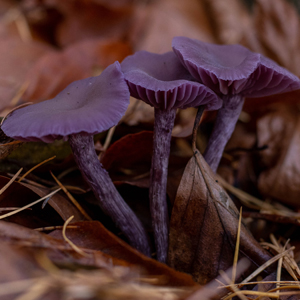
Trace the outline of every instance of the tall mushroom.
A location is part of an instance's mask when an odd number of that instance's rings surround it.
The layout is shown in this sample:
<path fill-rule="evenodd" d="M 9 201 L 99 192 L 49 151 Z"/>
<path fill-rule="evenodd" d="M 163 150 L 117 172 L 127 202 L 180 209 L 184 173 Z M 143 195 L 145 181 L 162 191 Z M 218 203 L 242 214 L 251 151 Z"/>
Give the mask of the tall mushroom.
<path fill-rule="evenodd" d="M 218 112 L 213 131 L 210 137 L 204 156 L 207 162 L 216 173 L 222 154 L 227 142 L 231 136 L 243 106 L 245 96 L 251 98 L 264 96 L 291 91 L 300 88 L 300 79 L 271 60 L 258 53 L 255 53 L 240 45 L 219 45 L 211 44 L 185 37 L 175 37 L 172 42 L 173 50 L 176 54 L 184 66 L 186 67 L 196 80 L 206 85 L 219 95 L 223 100 L 223 106 Z"/>
<path fill-rule="evenodd" d="M 101 75 L 73 82 L 68 86 L 53 99 L 41 102 L 15 111 L 10 114 L 2 125 L 2 129 L 7 136 L 23 141 L 41 141 L 50 143 L 57 139 L 63 138 L 68 139 L 78 166 L 83 176 L 93 191 L 102 210 L 108 214 L 129 240 L 131 245 L 146 255 L 150 256 L 150 250 L 147 235 L 140 221 L 119 194 L 106 171 L 102 167 L 95 152 L 93 140 L 93 135 L 104 131 L 117 124 L 125 112 L 129 103 L 129 91 L 118 62 L 116 62 L 103 71 Z"/>
<path fill-rule="evenodd" d="M 193 81 L 192 77 L 182 65 L 173 52 L 168 52 L 162 55 L 151 53 L 144 51 L 139 51 L 123 60 L 121 67 L 130 90 L 131 95 L 144 101 L 155 108 L 154 138 L 153 145 L 153 153 L 150 178 L 150 189 L 149 193 L 151 214 L 157 253 L 157 259 L 162 262 L 166 261 L 168 242 L 168 213 L 166 197 L 166 191 L 168 164 L 169 159 L 171 135 L 174 124 L 175 116 L 177 108 L 197 107 L 202 104 L 209 110 L 218 109 L 221 105 L 221 100 L 207 87 L 197 82 Z"/>

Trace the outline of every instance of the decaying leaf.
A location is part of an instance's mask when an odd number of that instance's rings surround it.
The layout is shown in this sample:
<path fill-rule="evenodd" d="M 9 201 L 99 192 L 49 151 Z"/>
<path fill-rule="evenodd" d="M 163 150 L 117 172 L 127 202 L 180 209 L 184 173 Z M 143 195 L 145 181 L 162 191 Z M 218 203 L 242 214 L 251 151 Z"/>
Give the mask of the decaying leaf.
<path fill-rule="evenodd" d="M 8 221 L 32 228 L 56 225 L 61 225 L 63 220 L 65 220 L 74 214 L 76 222 L 85 219 L 76 208 L 65 198 L 56 193 L 49 201 L 46 207 L 42 209 L 41 204 L 33 206 L 30 210 L 26 210 L 17 214 L 7 218 Z M 36 200 L 41 197 L 43 197 L 50 193 L 50 189 L 43 189 L 27 184 L 13 182 L 5 192 L 0 195 L 0 204 L 1 208 L 13 207 L 20 208 Z M 0 175 L 0 188 L 1 188 L 8 183 L 10 179 Z"/>
<path fill-rule="evenodd" d="M 204 1 L 206 9 L 210 16 L 209 20 L 210 20 L 216 39 L 222 43 L 227 44 L 234 44 L 242 42 L 246 31 L 251 31 L 251 22 L 252 22 L 250 14 L 247 10 L 245 5 L 241 1 L 237 0 L 221 1 L 223 0 L 206 0 Z"/>
<path fill-rule="evenodd" d="M 136 32 L 136 37 L 133 41 L 136 50 L 145 50 L 157 53 L 163 53 L 171 50 L 171 44 L 173 36 L 187 36 L 191 38 L 195 38 L 212 43 L 214 40 L 208 17 L 201 1 L 193 0 L 184 1 L 178 0 L 161 0 L 159 1 L 150 1 L 148 5 L 138 11 L 139 15 L 135 17 L 140 19 L 139 26 L 135 26 Z"/>
<path fill-rule="evenodd" d="M 144 131 L 134 134 L 129 134 L 120 139 L 116 142 L 111 145 L 105 153 L 101 161 L 105 169 L 109 170 L 111 172 L 131 170 L 131 175 L 137 175 L 136 172 L 144 173 L 149 171 L 151 160 L 152 153 L 153 135 L 153 131 Z"/>
<path fill-rule="evenodd" d="M 23 42 L 16 38 L 12 37 L 2 37 L 0 47 L 0 111 L 2 111 L 9 106 L 13 106 L 17 103 L 11 103 L 14 97 L 18 92 L 21 87 L 24 83 L 25 78 L 26 74 L 35 62 L 35 60 L 52 49 L 52 47 L 33 41 L 29 43 Z"/>
<path fill-rule="evenodd" d="M 73 1 L 66 0 L 68 1 L 46 0 L 50 5 L 55 7 L 62 15 L 63 19 L 57 28 L 57 39 L 60 45 L 64 46 L 86 38 L 93 38 L 98 36 L 114 38 L 122 38 L 130 28 L 131 24 L 132 9 L 132 5 L 122 5 L 120 6 L 106 5 L 105 0 L 103 4 L 101 1 L 83 1 L 79 0 Z"/>
<path fill-rule="evenodd" d="M 150 275 L 157 276 L 161 276 L 161 282 L 163 285 L 176 286 L 196 286 L 196 284 L 189 275 L 175 271 L 164 264 L 158 262 L 143 255 L 131 247 L 126 243 L 107 230 L 100 222 L 94 221 L 90 222 L 86 221 L 87 222 L 79 222 L 71 224 L 79 227 L 75 229 L 68 229 L 68 238 L 72 240 L 77 246 L 86 248 L 97 251 L 100 251 L 112 257 L 145 270 Z M 57 238 L 62 239 L 61 230 L 57 230 L 50 234 Z"/>
<path fill-rule="evenodd" d="M 260 155 L 263 171 L 260 173 L 258 185 L 261 192 L 264 196 L 274 198 L 282 202 L 296 207 L 300 207 L 299 197 L 300 187 L 300 163 L 299 159 L 300 145 L 300 122 L 299 120 L 300 112 L 297 106 L 289 106 L 283 105 L 273 106 L 273 110 L 266 114 L 258 120 L 257 127 L 258 145 L 268 145 L 267 149 L 261 151 Z"/>
<path fill-rule="evenodd" d="M 286 0 L 257 0 L 255 3 L 253 20 L 254 20 L 257 42 L 258 43 L 247 44 L 254 51 L 259 52 L 269 57 L 296 74 L 299 75 L 300 57 L 299 52 L 300 40 L 299 36 L 300 30 L 300 19 L 294 6 Z"/>
<path fill-rule="evenodd" d="M 227 194 L 217 183 L 212 172 L 198 151 L 190 160 L 185 170 L 180 184 L 178 190 L 172 213 L 170 224 L 169 259 L 169 264 L 176 269 L 191 274 L 196 281 L 203 284 L 211 280 L 217 276 L 219 270 L 225 270 L 232 265 L 238 225 L 238 211 L 230 198 Z M 270 259 L 270 255 L 262 249 L 258 243 L 251 235 L 244 225 L 241 230 L 240 252 L 258 265 Z"/>
<path fill-rule="evenodd" d="M 25 93 L 22 97 L 23 101 L 39 101 L 49 99 L 53 97 L 73 81 L 97 75 L 105 68 L 117 60 L 122 61 L 127 55 L 131 54 L 131 49 L 127 43 L 111 39 L 86 39 L 73 44 L 61 51 L 52 51 L 43 56 L 35 63 L 27 74 L 25 79 L 30 83 Z"/>

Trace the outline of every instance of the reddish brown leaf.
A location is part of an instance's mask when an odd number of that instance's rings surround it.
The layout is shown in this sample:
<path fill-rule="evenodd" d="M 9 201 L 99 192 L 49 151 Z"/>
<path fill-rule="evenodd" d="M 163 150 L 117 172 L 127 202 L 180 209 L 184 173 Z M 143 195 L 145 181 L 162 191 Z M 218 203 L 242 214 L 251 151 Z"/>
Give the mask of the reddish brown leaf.
<path fill-rule="evenodd" d="M 223 0 L 206 0 L 204 1 L 206 8 L 206 10 L 210 17 L 209 19 L 211 23 L 214 30 L 214 33 L 218 41 L 225 44 L 233 44 L 240 43 L 243 41 L 246 30 L 248 35 L 251 30 L 251 19 L 250 15 L 247 10 L 245 5 L 241 1 L 237 0 L 221 1 Z"/>
<path fill-rule="evenodd" d="M 71 217 L 69 216 L 74 216 L 72 221 L 74 222 L 79 221 L 85 220 L 85 218 L 78 210 L 73 204 L 71 204 L 70 200 L 63 196 L 59 194 L 54 194 L 48 202 L 49 205 L 59 214 L 61 218 L 65 221 Z M 45 196 L 51 192 L 49 189 L 45 189 L 41 188 L 28 184 L 22 183 L 22 185 L 28 188 L 41 197 Z"/>
<path fill-rule="evenodd" d="M 150 167 L 151 159 L 152 155 L 153 133 L 152 131 L 143 131 L 136 134 L 129 134 L 120 139 L 116 142 L 110 146 L 103 157 L 102 162 L 104 168 L 112 172 L 119 170 L 129 169 L 136 172 L 136 169 L 139 169 L 141 173 L 149 171 Z"/>
<path fill-rule="evenodd" d="M 136 39 L 132 40 L 136 50 L 137 49 L 142 50 L 143 49 L 157 53 L 163 53 L 171 50 L 171 43 L 174 36 L 187 36 L 191 38 L 195 38 L 212 43 L 214 40 L 207 15 L 202 3 L 196 0 L 183 1 L 179 0 L 161 0 L 159 1 L 151 1 L 148 5 L 141 8 L 136 16 L 137 20 L 134 28 L 137 32 L 135 34 Z"/>
<path fill-rule="evenodd" d="M 299 199 L 300 185 L 300 163 L 299 159 L 300 139 L 299 134 L 300 130 L 299 111 L 295 106 L 287 106 L 283 104 L 272 108 L 274 109 L 266 114 L 258 120 L 257 124 L 258 146 L 267 145 L 267 149 L 260 152 L 260 156 L 262 163 L 263 170 L 260 174 L 258 183 L 260 191 L 267 197 L 272 197 L 281 201 L 284 203 L 292 205 L 296 207 L 300 207 Z"/>
<path fill-rule="evenodd" d="M 198 151 L 190 160 L 186 168 L 179 186 L 171 217 L 170 228 L 169 264 L 176 269 L 185 272 L 190 273 L 197 282 L 201 283 L 205 283 L 211 280 L 217 276 L 219 270 L 225 270 L 232 265 L 238 224 L 238 212 L 232 201 L 227 194 L 218 184 L 214 179 L 214 175 Z M 261 264 L 270 258 L 270 255 L 263 250 L 247 230 L 246 227 L 242 226 L 240 248 L 241 252 L 257 264 Z"/>
<path fill-rule="evenodd" d="M 164 264 L 158 262 L 143 255 L 118 238 L 110 232 L 99 222 L 95 221 L 90 222 L 78 222 L 73 224 L 79 227 L 76 229 L 68 229 L 68 236 L 77 246 L 95 250 L 99 250 L 117 259 L 122 260 L 146 270 L 148 274 L 157 276 L 159 275 L 163 276 L 163 285 L 180 286 L 195 286 L 196 284 L 189 275 L 175 271 Z M 50 234 L 59 238 L 62 238 L 60 230 L 56 230 Z"/>
<path fill-rule="evenodd" d="M 10 102 L 20 89 L 25 79 L 26 74 L 28 71 L 39 57 L 48 52 L 51 48 L 43 44 L 35 42 L 23 42 L 17 38 L 7 37 L 2 37 L 0 45 L 0 110 L 2 110 L 8 106 L 17 104 Z"/>
<path fill-rule="evenodd" d="M 89 40 L 84 40 L 68 47 L 63 51 L 53 51 L 41 57 L 31 69 L 27 75 L 27 79 L 30 84 L 23 97 L 23 101 L 37 101 L 49 99 L 53 97 L 73 81 L 78 80 L 95 75 L 94 73 L 99 69 L 101 70 L 117 60 L 121 62 L 124 57 L 132 53 L 130 47 L 125 43 L 110 39 L 109 40 L 101 39 L 93 39 Z"/>
<path fill-rule="evenodd" d="M 112 6 L 114 5 L 107 6 L 105 2 L 103 4 L 98 1 L 80 1 L 82 0 L 71 1 L 47 0 L 63 15 L 63 20 L 59 25 L 57 29 L 57 39 L 60 45 L 65 46 L 83 39 L 97 37 L 122 38 L 128 31 L 130 29 L 132 12 L 131 6 Z"/>
<path fill-rule="evenodd" d="M 254 12 L 254 20 L 256 31 L 256 36 L 258 40 L 258 45 L 249 45 L 253 50 L 261 53 L 269 57 L 296 74 L 299 75 L 300 57 L 299 53 L 300 39 L 300 23 L 299 16 L 294 6 L 287 1 L 283 0 L 279 0 L 275 1 L 271 0 L 260 0 L 255 1 Z"/>
<path fill-rule="evenodd" d="M 25 210 L 7 218 L 5 220 L 28 227 L 33 228 L 49 226 L 61 225 L 63 220 L 65 220 L 74 214 L 76 220 L 83 220 L 82 215 L 78 212 L 76 208 L 71 205 L 67 199 L 60 195 L 56 194 L 49 200 L 49 204 L 43 209 L 41 207 L 41 203 L 34 206 L 30 209 Z M 14 181 L 7 190 L 0 195 L 0 205 L 2 208 L 9 207 L 22 207 L 50 193 L 50 191 L 39 188 L 26 184 L 22 184 Z M 0 188 L 7 184 L 10 179 L 0 175 Z"/>

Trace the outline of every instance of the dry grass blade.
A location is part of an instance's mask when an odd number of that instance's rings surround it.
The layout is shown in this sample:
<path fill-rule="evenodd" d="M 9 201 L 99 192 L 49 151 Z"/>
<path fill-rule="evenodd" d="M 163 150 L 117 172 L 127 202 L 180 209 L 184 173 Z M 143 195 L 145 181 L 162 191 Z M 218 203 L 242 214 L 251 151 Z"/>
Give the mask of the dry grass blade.
<path fill-rule="evenodd" d="M 113 126 L 115 127 L 110 128 L 107 134 L 105 142 L 102 148 L 102 150 L 99 155 L 98 157 L 100 161 L 104 153 L 107 149 L 111 141 L 116 128 L 116 126 Z"/>
<path fill-rule="evenodd" d="M 52 157 L 45 160 L 33 167 L 29 170 L 23 175 L 19 178 L 18 182 L 21 182 L 27 175 L 40 166 L 54 159 L 55 158 L 57 157 L 55 156 Z"/>
<path fill-rule="evenodd" d="M 0 219 L 3 219 L 12 215 L 17 214 L 17 213 L 26 209 L 46 199 L 51 197 L 59 191 L 62 189 L 60 188 L 59 188 L 47 195 L 27 205 L 14 211 L 1 216 L 0 215 Z"/>
<path fill-rule="evenodd" d="M 22 104 L 16 107 L 15 107 L 6 114 L 1 121 L 0 125 L 2 125 L 4 121 L 10 113 L 11 113 L 16 110 L 20 108 L 27 107 L 25 106 L 31 105 L 34 103 L 32 102 L 29 102 Z"/>
<path fill-rule="evenodd" d="M 272 213 L 277 215 L 286 216 L 290 216 L 296 218 L 300 218 L 300 214 L 294 212 L 286 207 L 282 205 L 280 205 L 280 209 L 277 208 L 272 205 L 253 196 L 239 189 L 234 187 L 224 180 L 220 175 L 216 174 L 216 178 L 218 182 L 223 188 L 227 190 L 234 195 L 246 206 L 250 208 L 264 211 L 266 213 Z"/>
<path fill-rule="evenodd" d="M 281 286 L 288 286 L 289 288 L 293 287 L 299 287 L 300 289 L 300 283 L 296 281 L 279 281 L 281 282 L 275 281 L 253 281 L 255 282 L 240 283 L 236 283 L 235 285 L 240 288 L 244 286 L 250 285 L 265 284 L 277 284 Z M 217 288 L 230 288 L 231 285 L 223 285 L 219 287 Z"/>
<path fill-rule="evenodd" d="M 58 229 L 63 229 L 63 226 L 49 226 L 45 227 L 42 227 L 33 229 L 36 231 L 50 231 Z M 76 229 L 80 227 L 74 225 L 70 225 L 66 227 L 68 228 L 66 229 Z"/>
<path fill-rule="evenodd" d="M 227 300 L 231 299 L 236 296 L 243 295 L 252 295 L 257 296 L 259 297 L 254 299 L 260 299 L 258 298 L 265 297 L 274 298 L 278 299 L 279 295 L 277 293 L 269 292 L 251 291 L 237 291 L 239 292 L 235 292 L 229 296 L 225 298 L 223 298 L 223 300 Z M 300 290 L 299 292 L 284 292 L 280 293 L 280 296 L 285 296 L 298 295 L 300 294 Z"/>
<path fill-rule="evenodd" d="M 291 248 L 286 250 L 279 254 L 271 258 L 271 259 L 261 266 L 255 271 L 245 279 L 243 280 L 241 284 L 243 284 L 251 280 L 259 274 L 265 269 L 272 264 L 291 251 L 295 249 L 295 247 L 291 247 Z"/>
<path fill-rule="evenodd" d="M 0 144 L 0 147 L 4 147 L 12 145 L 14 145 L 22 143 L 21 141 L 13 141 L 8 143 L 2 144 Z"/>
<path fill-rule="evenodd" d="M 295 260 L 294 259 L 294 255 L 293 251 L 283 257 L 283 264 L 285 268 L 288 272 L 294 279 L 297 282 L 299 277 L 300 279 L 300 271 L 298 266 Z M 287 248 L 290 248 L 289 241 L 288 239 L 283 247 L 279 241 L 278 242 L 272 233 L 270 236 L 270 240 L 271 240 L 273 244 L 265 242 L 261 243 L 262 247 L 269 248 L 280 254 L 281 253 Z"/>
<path fill-rule="evenodd" d="M 19 280 L 11 282 L 1 283 L 0 286 L 0 297 L 5 296 L 12 294 L 19 293 L 17 292 L 22 292 L 37 282 L 42 279 L 39 277 L 40 278 L 36 278 L 21 280 Z"/>
<path fill-rule="evenodd" d="M 238 226 L 237 237 L 235 251 L 233 264 L 232 275 L 232 282 L 234 285 L 235 279 L 236 281 L 236 276 L 237 266 L 239 250 L 240 240 L 241 225 L 242 213 L 242 206 L 240 209 L 239 221 Z"/>
<path fill-rule="evenodd" d="M 25 81 L 21 86 L 19 90 L 18 90 L 16 94 L 13 98 L 10 103 L 10 105 L 14 107 L 14 105 L 15 107 L 27 89 L 29 85 L 29 81 Z"/>
<path fill-rule="evenodd" d="M 22 171 L 23 169 L 22 167 L 11 179 L 0 191 L 0 195 L 3 194 L 4 191 L 12 184 Z"/>
<path fill-rule="evenodd" d="M 66 229 L 68 225 L 73 218 L 75 216 L 71 216 L 64 224 L 62 232 L 63 237 L 65 240 L 74 250 L 75 251 L 81 255 L 87 257 L 89 257 L 89 254 L 85 252 L 75 245 L 66 235 Z"/>
<path fill-rule="evenodd" d="M 235 285 L 233 281 L 232 283 L 230 279 L 224 271 L 220 271 L 220 274 L 225 281 L 226 281 L 229 285 L 230 283 L 229 288 L 233 290 L 234 294 L 235 292 L 237 296 L 242 300 L 247 300 L 247 297 L 243 295 L 236 285 Z M 230 299 L 232 298 L 230 294 L 226 299 Z"/>
<path fill-rule="evenodd" d="M 76 200 L 68 191 L 62 184 L 54 175 L 51 171 L 50 172 L 52 176 L 56 182 L 60 187 L 66 194 L 71 201 L 80 212 L 87 220 L 91 221 L 92 219 L 84 210 Z"/>
<path fill-rule="evenodd" d="M 50 287 L 49 281 L 48 278 L 44 278 L 42 279 L 41 279 L 30 287 L 26 293 L 19 296 L 20 297 L 15 298 L 15 300 L 32 300 L 41 299 L 40 296 L 41 296 L 46 293 L 46 292 Z"/>

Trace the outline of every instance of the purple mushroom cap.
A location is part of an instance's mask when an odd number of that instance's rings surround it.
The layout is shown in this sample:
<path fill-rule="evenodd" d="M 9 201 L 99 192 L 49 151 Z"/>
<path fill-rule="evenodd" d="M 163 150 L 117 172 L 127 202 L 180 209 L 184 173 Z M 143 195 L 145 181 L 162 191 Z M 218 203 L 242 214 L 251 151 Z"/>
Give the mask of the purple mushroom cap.
<path fill-rule="evenodd" d="M 54 98 L 43 102 L 22 108 L 11 113 L 2 125 L 2 129 L 6 135 L 19 140 L 26 141 L 42 141 L 47 143 L 51 143 L 56 139 L 62 138 L 72 134 L 81 133 L 92 135 L 104 131 L 117 124 L 125 112 L 129 104 L 129 100 L 130 94 L 122 72 L 119 63 L 115 62 L 104 70 L 101 75 L 73 82 L 69 85 Z"/>
<path fill-rule="evenodd" d="M 131 95 L 136 98 L 140 99 L 154 107 L 166 110 L 174 109 L 178 108 L 197 107 L 204 104 L 208 110 L 215 110 L 220 108 L 222 104 L 221 99 L 207 87 L 195 81 L 189 72 L 185 69 L 176 56 L 172 51 L 162 54 L 157 54 L 144 51 L 140 51 L 132 55 L 125 58 L 121 64 L 122 71 L 123 71 L 130 90 Z"/>
<path fill-rule="evenodd" d="M 182 63 L 189 71 L 195 79 L 209 87 L 218 94 L 229 95 L 241 94 L 244 97 L 257 97 L 286 92 L 300 88 L 300 79 L 271 60 L 258 53 L 255 53 L 240 45 L 221 45 L 211 44 L 185 37 L 175 37 L 172 42 L 173 50 L 176 54 Z"/>

